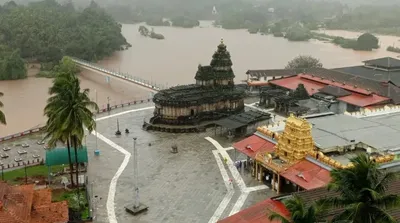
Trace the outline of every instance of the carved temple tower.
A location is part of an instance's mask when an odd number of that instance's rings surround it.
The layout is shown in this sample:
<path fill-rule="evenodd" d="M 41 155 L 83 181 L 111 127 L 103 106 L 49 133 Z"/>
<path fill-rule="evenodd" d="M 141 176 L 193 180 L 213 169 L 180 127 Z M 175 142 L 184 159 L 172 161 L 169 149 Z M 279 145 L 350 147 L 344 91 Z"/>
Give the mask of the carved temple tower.
<path fill-rule="evenodd" d="M 234 87 L 234 79 L 235 75 L 232 69 L 232 63 L 230 54 L 227 50 L 227 48 L 222 39 L 218 46 L 217 50 L 213 55 L 211 60 L 210 65 L 204 66 L 199 65 L 195 77 L 197 85 L 208 86 L 227 86 Z"/>
<path fill-rule="evenodd" d="M 199 131 L 204 128 L 203 121 L 216 120 L 245 111 L 244 110 L 244 105 L 245 89 L 234 86 L 234 73 L 232 69 L 232 65 L 231 56 L 222 39 L 213 55 L 210 64 L 203 66 L 199 65 L 195 76 L 196 84 L 181 85 L 162 90 L 155 94 L 153 98 L 155 105 L 154 116 L 150 119 L 149 123 L 144 122 L 143 129 L 149 129 L 173 132 Z M 177 127 L 180 125 L 184 127 Z"/>
<path fill-rule="evenodd" d="M 287 118 L 284 132 L 280 136 L 278 142 L 276 146 L 276 152 L 279 158 L 289 163 L 295 162 L 300 160 L 306 157 L 310 152 L 314 150 L 314 143 L 311 132 L 311 125 L 304 119 L 296 117 L 292 114 Z"/>

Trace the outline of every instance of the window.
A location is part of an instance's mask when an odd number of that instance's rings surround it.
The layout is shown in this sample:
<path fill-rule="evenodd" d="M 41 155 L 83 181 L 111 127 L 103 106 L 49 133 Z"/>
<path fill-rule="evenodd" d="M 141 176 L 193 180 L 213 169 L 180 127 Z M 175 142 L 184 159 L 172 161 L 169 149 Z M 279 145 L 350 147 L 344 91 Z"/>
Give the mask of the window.
<path fill-rule="evenodd" d="M 287 152 L 284 152 L 284 156 L 287 156 L 288 155 Z"/>
<path fill-rule="evenodd" d="M 288 140 L 288 144 L 290 144 L 291 140 L 289 138 Z"/>

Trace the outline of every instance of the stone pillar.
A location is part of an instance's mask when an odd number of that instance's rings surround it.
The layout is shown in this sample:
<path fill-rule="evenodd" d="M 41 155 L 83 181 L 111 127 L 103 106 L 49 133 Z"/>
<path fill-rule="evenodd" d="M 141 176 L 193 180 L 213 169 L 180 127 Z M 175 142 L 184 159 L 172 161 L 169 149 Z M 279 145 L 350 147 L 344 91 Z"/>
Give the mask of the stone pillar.
<path fill-rule="evenodd" d="M 275 189 L 276 175 L 274 171 L 273 174 L 273 178 L 271 182 L 273 192 L 274 190 L 275 192 Z"/>
<path fill-rule="evenodd" d="M 277 183 L 278 185 L 276 190 L 278 194 L 280 193 L 281 183 L 280 182 L 280 178 L 281 178 L 279 174 L 278 175 L 278 179 Z"/>
<path fill-rule="evenodd" d="M 256 162 L 255 159 L 252 165 L 252 176 L 254 177 L 255 176 L 256 166 Z"/>

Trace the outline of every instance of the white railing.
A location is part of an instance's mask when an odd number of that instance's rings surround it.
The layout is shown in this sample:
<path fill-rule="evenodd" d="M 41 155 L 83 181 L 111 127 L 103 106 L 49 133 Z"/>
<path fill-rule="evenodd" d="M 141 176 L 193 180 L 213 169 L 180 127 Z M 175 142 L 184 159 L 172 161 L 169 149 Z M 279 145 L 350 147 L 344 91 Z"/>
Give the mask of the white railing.
<path fill-rule="evenodd" d="M 111 70 L 101 67 L 94 63 L 89 62 L 84 60 L 72 57 L 71 58 L 72 60 L 79 65 L 87 67 L 115 77 L 123 79 L 142 86 L 150 89 L 154 91 L 158 91 L 166 88 L 163 86 L 159 86 L 155 83 L 148 81 L 138 77 L 132 76 L 127 73 L 122 73 L 118 71 Z"/>

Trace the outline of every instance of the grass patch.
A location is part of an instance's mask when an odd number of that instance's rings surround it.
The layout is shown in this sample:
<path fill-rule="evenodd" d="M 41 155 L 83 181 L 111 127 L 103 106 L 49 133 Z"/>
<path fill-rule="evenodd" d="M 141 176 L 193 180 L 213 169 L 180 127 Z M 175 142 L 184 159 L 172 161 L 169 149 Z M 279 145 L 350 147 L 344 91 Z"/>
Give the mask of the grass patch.
<path fill-rule="evenodd" d="M 80 212 L 81 214 L 82 219 L 88 219 L 89 217 L 89 207 L 87 199 L 86 190 L 84 189 L 80 189 L 79 200 L 78 197 L 78 189 L 71 190 L 59 189 L 57 190 L 53 190 L 52 193 L 52 200 L 53 202 L 66 201 L 68 202 L 68 206 L 72 209 Z"/>
<path fill-rule="evenodd" d="M 35 75 L 37 76 L 35 77 L 44 78 L 54 78 L 55 76 L 55 72 L 51 71 L 41 71 Z"/>
<path fill-rule="evenodd" d="M 20 183 L 21 179 L 25 178 L 25 168 L 22 168 L 18 169 L 5 172 L 4 173 L 4 180 L 8 181 L 9 183 L 14 184 Z M 35 166 L 27 167 L 27 176 L 30 177 L 47 177 L 48 175 L 48 167 L 44 165 L 37 165 L 39 166 Z M 56 166 L 53 166 L 51 169 L 52 172 L 59 172 L 63 170 L 64 166 L 60 165 Z"/>

